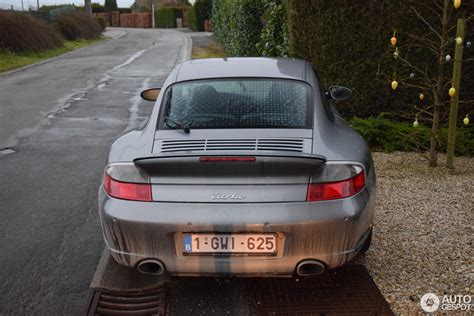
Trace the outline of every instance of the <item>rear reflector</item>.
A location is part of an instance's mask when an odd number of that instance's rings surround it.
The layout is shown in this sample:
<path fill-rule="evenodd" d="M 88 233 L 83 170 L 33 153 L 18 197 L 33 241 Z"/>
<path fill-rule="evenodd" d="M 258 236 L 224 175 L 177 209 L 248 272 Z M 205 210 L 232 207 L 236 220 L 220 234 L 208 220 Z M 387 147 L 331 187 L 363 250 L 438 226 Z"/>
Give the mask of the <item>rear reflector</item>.
<path fill-rule="evenodd" d="M 152 202 L 151 184 L 146 184 L 130 183 L 117 181 L 112 178 L 105 172 L 104 181 L 104 186 L 107 193 L 109 195 L 116 198 L 128 200 L 145 201 Z"/>
<path fill-rule="evenodd" d="M 257 158 L 253 157 L 200 157 L 200 162 L 255 162 Z"/>
<path fill-rule="evenodd" d="M 307 197 L 307 202 L 338 199 L 352 196 L 361 191 L 365 185 L 365 175 L 363 170 L 360 173 L 353 177 L 349 179 L 335 182 L 321 183 L 309 184 L 308 188 Z"/>

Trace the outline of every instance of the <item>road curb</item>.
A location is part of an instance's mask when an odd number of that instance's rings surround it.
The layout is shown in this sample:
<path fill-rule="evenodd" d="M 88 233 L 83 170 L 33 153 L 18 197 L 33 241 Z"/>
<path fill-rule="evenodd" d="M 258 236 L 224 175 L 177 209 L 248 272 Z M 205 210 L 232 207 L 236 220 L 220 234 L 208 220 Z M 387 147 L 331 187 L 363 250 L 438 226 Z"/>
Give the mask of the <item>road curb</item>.
<path fill-rule="evenodd" d="M 180 32 L 181 35 L 185 37 L 185 42 L 183 50 L 184 50 L 183 54 L 182 54 L 180 62 L 182 62 L 187 61 L 192 59 L 192 41 L 191 37 L 187 34 L 183 32 Z"/>
<path fill-rule="evenodd" d="M 6 77 L 13 74 L 20 72 L 22 72 L 35 67 L 66 57 L 72 55 L 72 54 L 83 50 L 89 48 L 102 44 L 108 41 L 109 40 L 113 40 L 117 39 L 126 35 L 125 31 L 117 35 L 118 36 L 113 36 L 97 42 L 93 44 L 73 50 L 63 54 L 47 59 L 42 61 L 27 65 L 17 68 L 0 73 L 0 78 Z"/>

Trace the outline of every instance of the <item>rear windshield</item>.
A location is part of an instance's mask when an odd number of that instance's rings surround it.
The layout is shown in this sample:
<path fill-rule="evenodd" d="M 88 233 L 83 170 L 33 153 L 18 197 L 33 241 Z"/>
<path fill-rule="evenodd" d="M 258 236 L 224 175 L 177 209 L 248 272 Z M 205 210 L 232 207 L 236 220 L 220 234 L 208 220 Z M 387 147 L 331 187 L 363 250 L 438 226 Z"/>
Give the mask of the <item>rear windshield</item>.
<path fill-rule="evenodd" d="M 274 79 L 244 79 L 211 80 L 201 80 L 175 84 L 167 90 L 167 95 L 165 99 L 165 106 L 159 125 L 162 129 L 173 128 L 177 125 L 164 124 L 165 121 L 172 122 L 194 129 L 239 128 L 311 128 L 312 114 L 308 99 L 309 85 L 298 81 Z"/>

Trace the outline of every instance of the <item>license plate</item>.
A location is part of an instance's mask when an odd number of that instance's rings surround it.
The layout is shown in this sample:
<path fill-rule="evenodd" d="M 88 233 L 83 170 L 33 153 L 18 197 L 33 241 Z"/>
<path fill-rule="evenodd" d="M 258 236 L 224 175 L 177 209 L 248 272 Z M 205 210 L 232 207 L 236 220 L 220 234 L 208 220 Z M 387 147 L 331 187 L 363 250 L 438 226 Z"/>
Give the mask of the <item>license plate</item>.
<path fill-rule="evenodd" d="M 183 234 L 183 248 L 184 254 L 257 254 L 276 255 L 277 241 L 276 234 Z"/>

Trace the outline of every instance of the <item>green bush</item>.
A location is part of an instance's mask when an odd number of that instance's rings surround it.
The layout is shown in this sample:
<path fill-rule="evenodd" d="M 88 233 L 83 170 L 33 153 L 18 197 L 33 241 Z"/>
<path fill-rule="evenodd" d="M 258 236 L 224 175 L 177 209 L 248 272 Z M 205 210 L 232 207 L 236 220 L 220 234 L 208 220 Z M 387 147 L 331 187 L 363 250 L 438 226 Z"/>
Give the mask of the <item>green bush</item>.
<path fill-rule="evenodd" d="M 189 27 L 192 31 L 198 31 L 197 19 L 195 9 L 194 7 L 189 7 L 187 10 L 188 19 Z"/>
<path fill-rule="evenodd" d="M 262 25 L 260 19 L 264 11 L 264 5 L 262 0 L 216 0 L 213 2 L 212 15 L 212 20 L 214 28 L 214 36 L 224 49 L 229 56 L 258 56 L 257 44 L 260 40 Z"/>
<path fill-rule="evenodd" d="M 210 19 L 212 11 L 212 7 L 213 5 L 212 0 L 197 0 L 194 5 L 193 8 L 194 8 L 197 21 L 196 20 L 197 30 L 200 31 L 204 31 L 204 21 Z"/>
<path fill-rule="evenodd" d="M 259 43 L 257 45 L 260 55 L 272 57 L 288 57 L 288 32 L 286 0 L 264 0 L 265 6 L 265 15 L 264 13 L 265 26 L 262 30 Z"/>
<path fill-rule="evenodd" d="M 73 13 L 67 13 L 59 15 L 56 19 L 55 27 L 62 35 L 65 39 L 69 40 L 88 39 L 92 39 L 97 38 L 101 35 L 102 31 L 102 27 L 96 19 L 90 17 L 84 13 L 78 11 Z"/>
<path fill-rule="evenodd" d="M 105 12 L 104 6 L 103 6 L 99 3 L 93 3 L 91 4 L 92 12 L 95 13 L 101 13 Z"/>
<path fill-rule="evenodd" d="M 415 128 L 411 123 L 404 122 L 400 123 L 392 121 L 382 117 L 370 117 L 365 119 L 354 117 L 349 122 L 352 127 L 361 134 L 370 146 L 372 150 L 388 152 L 397 151 L 424 151 L 430 147 L 430 138 L 431 128 L 421 124 Z M 455 151 L 457 155 L 474 155 L 474 127 L 461 126 L 457 130 L 456 146 Z M 440 132 L 439 143 L 441 149 L 445 149 L 447 140 L 447 127 L 442 127 Z"/>
<path fill-rule="evenodd" d="M 393 63 L 393 58 L 389 55 L 390 49 L 388 42 L 390 38 L 387 11 L 394 9 L 390 4 L 369 0 L 365 3 L 348 0 L 335 1 L 323 0 L 289 0 L 289 30 L 291 55 L 311 61 L 318 71 L 323 84 L 327 87 L 336 84 L 346 86 L 353 90 L 353 100 L 338 108 L 344 117 L 376 115 L 389 105 L 390 92 L 389 85 L 379 74 L 378 68 L 379 63 L 388 64 Z"/>
<path fill-rule="evenodd" d="M 95 18 L 97 22 L 98 22 L 102 29 L 103 32 L 105 30 L 107 26 L 107 22 L 104 17 L 100 16 L 96 16 Z"/>
<path fill-rule="evenodd" d="M 58 33 L 56 32 L 43 21 L 26 14 L 7 11 L 0 11 L 0 50 L 5 50 L 13 53 L 32 52 L 38 52 L 42 50 L 60 47 L 63 43 L 62 39 Z"/>
<path fill-rule="evenodd" d="M 161 28 L 175 28 L 177 27 L 176 20 L 178 18 L 182 18 L 182 9 L 177 7 L 166 7 L 156 11 L 155 14 L 156 27 Z"/>

